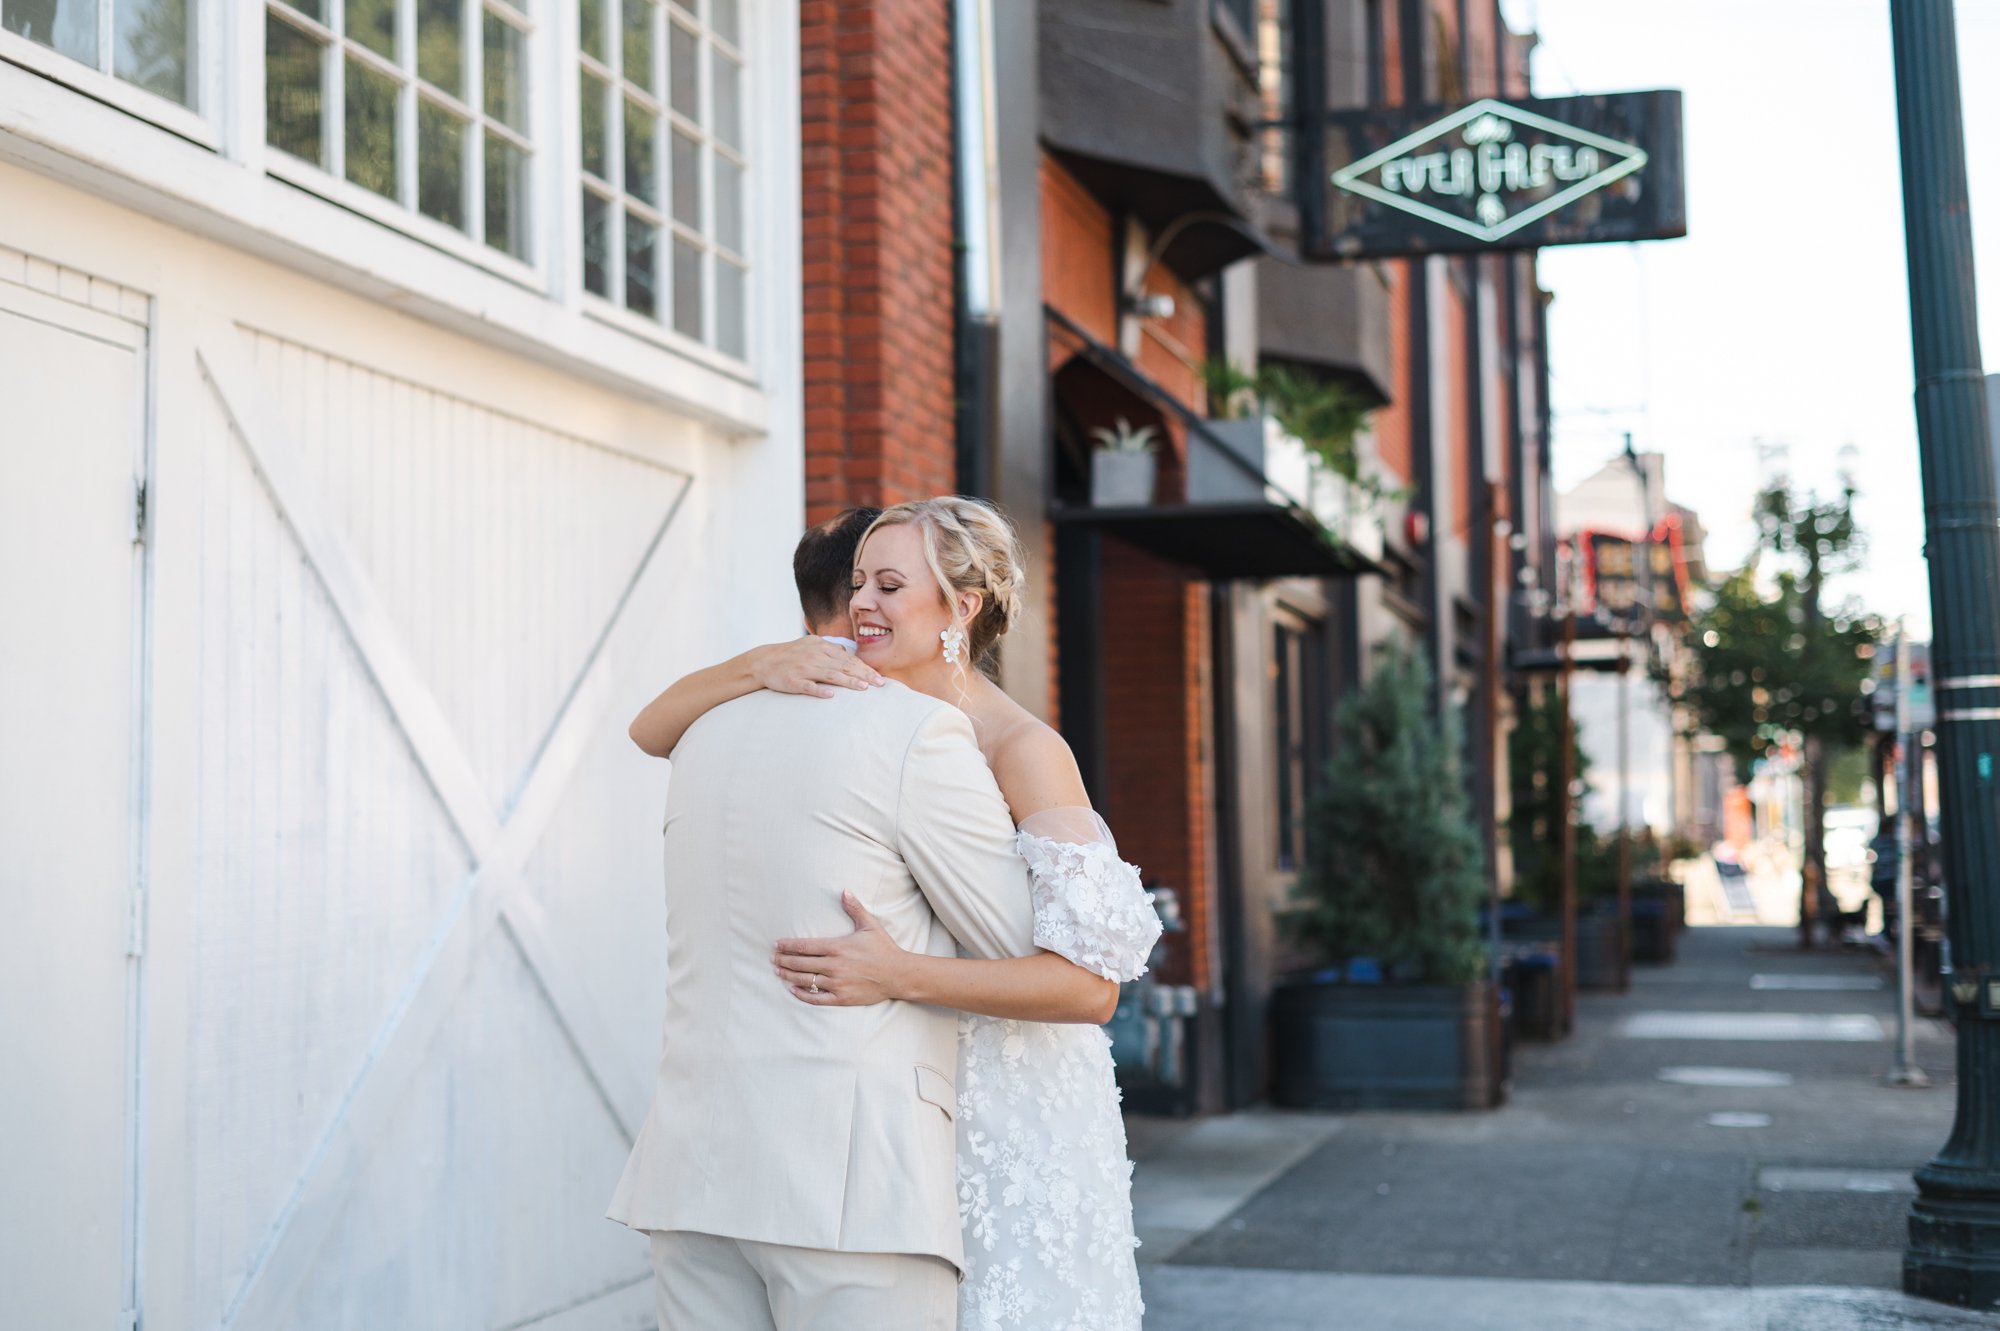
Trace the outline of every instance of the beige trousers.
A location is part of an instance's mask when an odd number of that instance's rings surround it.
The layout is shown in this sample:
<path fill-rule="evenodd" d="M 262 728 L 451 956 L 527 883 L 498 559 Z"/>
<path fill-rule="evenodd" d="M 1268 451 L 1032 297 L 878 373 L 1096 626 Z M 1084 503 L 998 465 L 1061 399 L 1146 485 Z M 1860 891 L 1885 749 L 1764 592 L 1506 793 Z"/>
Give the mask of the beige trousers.
<path fill-rule="evenodd" d="M 659 1331 L 956 1331 L 957 1272 L 946 1260 L 928 1255 L 840 1252 L 787 1246 L 680 1231 L 650 1233 Z"/>

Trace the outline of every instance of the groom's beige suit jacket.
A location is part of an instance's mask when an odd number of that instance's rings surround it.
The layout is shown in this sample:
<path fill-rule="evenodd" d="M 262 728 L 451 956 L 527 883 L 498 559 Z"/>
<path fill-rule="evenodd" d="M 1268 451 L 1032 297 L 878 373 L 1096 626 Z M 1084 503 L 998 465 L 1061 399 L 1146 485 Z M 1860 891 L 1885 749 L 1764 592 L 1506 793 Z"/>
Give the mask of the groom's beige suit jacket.
<path fill-rule="evenodd" d="M 964 715 L 955 708 L 897 684 L 827 699 L 759 692 L 712 710 L 687 731 L 674 753 L 665 829 L 668 962 L 664 1038 L 654 1101 L 608 1214 L 641 1231 L 683 1230 L 813 1249 L 934 1255 L 964 1269 L 955 1181 L 957 1013 L 900 1002 L 858 1007 L 811 1007 L 791 995 L 774 973 L 770 956 L 777 938 L 844 935 L 852 930 L 838 897 L 853 890 L 902 948 L 942 956 L 1015 957 L 1034 953 L 1029 881 L 1007 809 Z"/>

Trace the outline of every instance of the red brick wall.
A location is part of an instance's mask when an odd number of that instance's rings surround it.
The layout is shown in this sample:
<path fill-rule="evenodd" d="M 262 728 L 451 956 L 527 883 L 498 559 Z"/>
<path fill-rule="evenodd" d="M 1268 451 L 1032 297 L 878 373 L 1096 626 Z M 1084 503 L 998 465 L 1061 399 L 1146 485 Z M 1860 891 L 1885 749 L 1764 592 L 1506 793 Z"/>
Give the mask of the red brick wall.
<path fill-rule="evenodd" d="M 1430 51 L 1435 61 L 1436 74 L 1432 97 L 1424 99 L 1444 103 L 1452 103 L 1467 99 L 1468 94 L 1465 79 L 1465 69 L 1459 57 L 1460 49 L 1456 2 L 1452 0 L 1435 0 L 1430 8 L 1431 42 Z"/>
<path fill-rule="evenodd" d="M 1210 880 L 1211 793 L 1204 748 L 1205 671 L 1208 642 L 1206 603 L 1201 584 L 1190 583 L 1180 569 L 1112 539 L 1103 545 L 1105 716 L 1107 784 L 1103 814 L 1117 836 L 1122 857 L 1140 866 L 1148 882 L 1172 886 L 1179 898 L 1188 930 L 1173 937 L 1160 980 L 1207 987 L 1215 908 Z"/>
<path fill-rule="evenodd" d="M 1041 174 L 1044 300 L 1101 342 L 1117 348 L 1119 339 L 1117 286 L 1122 246 L 1112 215 L 1059 161 L 1044 153 Z M 1207 354 L 1207 313 L 1197 294 L 1170 269 L 1156 263 L 1143 284 L 1147 293 L 1171 295 L 1176 311 L 1169 319 L 1145 321 L 1135 362 L 1142 372 L 1180 401 L 1199 411 L 1205 406 L 1201 379 L 1195 367 Z M 1161 433 L 1159 494 L 1163 497 L 1176 495 L 1185 481 L 1186 430 L 1173 414 L 1161 411 L 1156 423 Z M 1059 337 L 1050 339 L 1050 369 L 1060 368 L 1074 353 L 1074 347 Z M 1086 428 L 1112 424 L 1112 420 L 1084 420 Z"/>
<path fill-rule="evenodd" d="M 1451 387 L 1451 420 L 1438 422 L 1438 433 L 1447 443 L 1438 465 L 1448 467 L 1446 486 L 1451 490 L 1451 530 L 1461 536 L 1472 526 L 1473 484 L 1467 478 L 1471 473 L 1473 450 L 1479 446 L 1472 436 L 1472 395 L 1478 391 L 1479 373 L 1464 342 L 1472 326 L 1471 303 L 1459 289 L 1461 259 L 1452 261 L 1453 272 L 1444 281 L 1444 379 Z"/>
<path fill-rule="evenodd" d="M 1391 352 L 1391 402 L 1376 413 L 1373 419 L 1379 459 L 1399 483 L 1406 485 L 1413 479 L 1411 408 L 1413 394 L 1412 351 L 1410 342 L 1411 294 L 1409 275 L 1412 261 L 1400 260 L 1384 264 L 1391 282 L 1388 306 L 1388 330 Z"/>
<path fill-rule="evenodd" d="M 802 0 L 800 7 L 803 235 L 806 520 L 815 522 L 850 504 L 887 504 L 955 489 L 953 346 L 954 286 L 950 13 L 946 0 Z"/>
<path fill-rule="evenodd" d="M 1209 868 L 1213 794 L 1206 750 L 1208 623 L 1205 587 L 1176 566 L 1108 538 L 1103 544 L 1106 783 L 1102 812 L 1119 839 L 1121 855 L 1142 867 L 1148 882 L 1174 887 L 1189 929 L 1175 937 L 1160 977 L 1167 982 L 1209 985 L 1215 906 Z M 1111 213 L 1056 160 L 1043 155 L 1041 205 L 1044 299 L 1100 341 L 1115 347 L 1118 340 L 1117 279 L 1122 245 Z M 1203 406 L 1199 378 L 1185 361 L 1206 355 L 1206 314 L 1192 291 L 1169 269 L 1155 266 L 1146 289 L 1174 296 L 1177 313 L 1142 336 L 1136 362 L 1146 374 L 1192 408 Z M 1184 472 L 1185 431 L 1170 413 L 1157 412 L 1163 432 L 1161 495 L 1173 496 Z M 1074 350 L 1053 337 L 1050 369 L 1060 368 Z"/>
<path fill-rule="evenodd" d="M 1476 0 L 1468 6 L 1466 27 L 1467 45 L 1466 91 L 1468 96 L 1476 97 L 1499 95 L 1496 67 L 1495 42 L 1497 35 L 1498 17 L 1493 0 Z"/>
<path fill-rule="evenodd" d="M 1413 479 L 1411 412 L 1412 397 L 1411 294 L 1410 274 L 1414 260 L 1387 261 L 1382 265 L 1390 279 L 1388 331 L 1391 351 L 1391 402 L 1374 415 L 1374 425 L 1380 461 L 1396 480 L 1406 485 Z M 1414 89 L 1406 100 L 1403 74 L 1401 6 L 1392 0 L 1379 0 L 1383 33 L 1384 99 L 1392 105 L 1418 99 Z"/>
<path fill-rule="evenodd" d="M 1379 6 L 1383 35 L 1384 63 L 1384 93 L 1387 104 L 1398 105 L 1405 101 L 1403 81 L 1402 42 L 1400 19 L 1401 7 L 1392 0 L 1376 0 Z"/>
<path fill-rule="evenodd" d="M 1044 152 L 1041 165 L 1041 215 L 1044 300 L 1104 343 L 1116 343 L 1116 251 L 1111 213 L 1057 161 Z M 1052 367 L 1068 359 L 1071 351 L 1052 338 Z"/>
<path fill-rule="evenodd" d="M 1196 367 L 1208 357 L 1206 309 L 1195 292 L 1169 269 L 1156 265 L 1144 285 L 1148 294 L 1166 294 L 1175 300 L 1175 313 L 1170 319 L 1145 321 L 1137 362 L 1142 371 L 1182 402 L 1200 410 L 1205 404 L 1205 389 Z"/>

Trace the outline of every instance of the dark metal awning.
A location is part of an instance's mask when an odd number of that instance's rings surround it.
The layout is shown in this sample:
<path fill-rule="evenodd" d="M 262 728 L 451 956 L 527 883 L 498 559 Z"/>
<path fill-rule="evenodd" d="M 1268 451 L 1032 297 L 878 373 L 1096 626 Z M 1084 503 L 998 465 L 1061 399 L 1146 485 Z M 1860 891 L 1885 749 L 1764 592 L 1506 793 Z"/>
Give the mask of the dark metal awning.
<path fill-rule="evenodd" d="M 1050 516 L 1055 523 L 1085 525 L 1168 561 L 1190 565 L 1210 580 L 1263 579 L 1293 576 L 1345 576 L 1382 571 L 1371 559 L 1337 541 L 1305 509 L 1268 503 L 1158 505 L 1126 508 L 1057 507 Z"/>
<path fill-rule="evenodd" d="M 1186 502 L 1118 507 L 1054 504 L 1049 515 L 1054 523 L 1089 527 L 1169 561 L 1185 565 L 1211 580 L 1349 576 L 1385 572 L 1378 563 L 1334 533 L 1299 497 L 1275 484 L 1204 419 L 1114 349 L 1101 342 L 1053 307 L 1046 308 L 1049 325 L 1076 354 L 1168 414 L 1179 418 L 1190 434 L 1190 450 L 1199 448 L 1221 468 L 1237 472 L 1228 499 L 1203 501 L 1198 494 Z"/>

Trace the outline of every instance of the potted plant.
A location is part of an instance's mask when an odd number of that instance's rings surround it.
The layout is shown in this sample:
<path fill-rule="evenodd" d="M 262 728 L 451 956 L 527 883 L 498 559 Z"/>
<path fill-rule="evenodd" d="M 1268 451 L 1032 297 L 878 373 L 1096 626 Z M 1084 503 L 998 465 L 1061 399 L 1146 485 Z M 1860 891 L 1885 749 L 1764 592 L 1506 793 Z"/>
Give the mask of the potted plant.
<path fill-rule="evenodd" d="M 1320 1108 L 1484 1108 L 1500 1103 L 1504 1086 L 1498 993 L 1487 978 L 1488 958 L 1477 915 L 1485 894 L 1482 854 L 1459 769 L 1459 725 L 1454 711 L 1435 719 L 1430 711 L 1431 679 L 1421 653 L 1393 648 L 1383 651 L 1367 684 L 1336 710 L 1337 751 L 1306 811 L 1307 857 L 1285 925 L 1295 939 L 1324 959 L 1323 969 L 1279 985 L 1272 998 L 1276 1101 L 1284 1106 Z"/>
<path fill-rule="evenodd" d="M 1269 363 L 1252 375 L 1224 357 L 1201 364 L 1210 417 L 1209 432 L 1224 448 L 1190 448 L 1188 482 L 1191 501 L 1232 502 L 1263 498 L 1266 479 L 1306 506 L 1325 527 L 1370 558 L 1381 555 L 1380 501 L 1403 497 L 1404 492 L 1388 488 L 1363 463 L 1361 438 L 1376 404 L 1348 383 Z"/>
<path fill-rule="evenodd" d="M 1100 428 L 1090 431 L 1098 446 L 1091 458 L 1091 500 L 1094 507 L 1144 506 L 1153 502 L 1156 471 L 1157 428 L 1149 424 L 1134 428 L 1126 418 L 1119 417 L 1114 428 Z"/>
<path fill-rule="evenodd" d="M 1684 898 L 1681 886 L 1666 875 L 1666 849 L 1651 828 L 1642 828 L 1632 839 L 1630 850 L 1632 921 L 1631 951 L 1633 961 L 1660 964 L 1674 961 L 1678 934 L 1684 923 Z"/>

